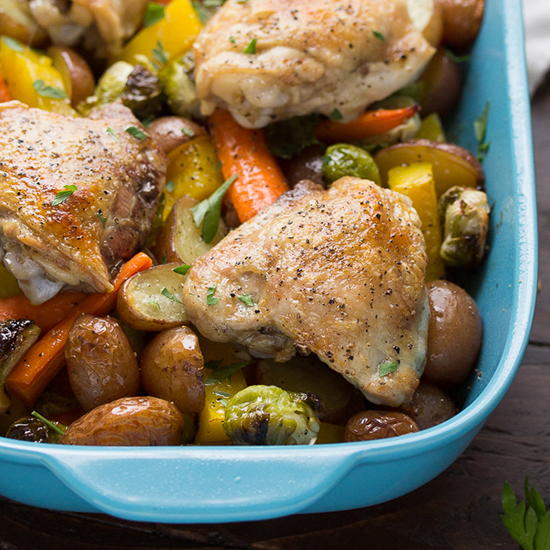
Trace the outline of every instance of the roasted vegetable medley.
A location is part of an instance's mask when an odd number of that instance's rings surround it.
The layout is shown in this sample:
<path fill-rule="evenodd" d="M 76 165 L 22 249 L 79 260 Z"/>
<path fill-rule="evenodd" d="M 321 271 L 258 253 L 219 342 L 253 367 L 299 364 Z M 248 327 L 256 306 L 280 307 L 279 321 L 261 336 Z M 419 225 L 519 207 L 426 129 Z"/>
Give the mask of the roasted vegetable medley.
<path fill-rule="evenodd" d="M 447 140 L 445 131 L 460 94 L 470 48 L 482 22 L 483 0 L 350 0 L 296 0 L 294 5 L 264 0 L 137 0 L 126 10 L 123 2 L 105 0 L 103 10 L 94 10 L 88 2 L 4 1 L 0 7 L 0 415 L 2 435 L 23 441 L 77 445 L 303 445 L 363 441 L 402 436 L 443 423 L 458 412 L 460 390 L 474 371 L 482 340 L 482 323 L 474 299 L 457 284 L 481 265 L 487 252 L 490 211 L 482 163 L 489 150 L 489 105 L 471 127 L 479 148 L 473 153 Z"/>

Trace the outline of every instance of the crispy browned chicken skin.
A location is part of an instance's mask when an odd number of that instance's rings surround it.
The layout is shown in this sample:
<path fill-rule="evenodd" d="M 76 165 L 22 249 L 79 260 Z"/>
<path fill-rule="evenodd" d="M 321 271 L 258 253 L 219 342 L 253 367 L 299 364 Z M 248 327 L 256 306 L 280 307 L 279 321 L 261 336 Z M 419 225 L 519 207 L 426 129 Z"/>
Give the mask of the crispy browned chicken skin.
<path fill-rule="evenodd" d="M 397 406 L 412 396 L 424 367 L 427 333 L 428 309 L 424 280 L 427 258 L 418 215 L 407 198 L 366 180 L 343 177 L 326 190 L 310 182 L 301 183 L 255 217 L 232 232 L 206 255 L 198 259 L 188 273 L 183 298 L 190 319 L 207 338 L 216 341 L 241 343 L 258 356 L 273 356 L 282 361 L 289 359 L 297 349 L 303 352 L 311 351 L 355 385 L 374 403 Z M 397 363 L 397 371 L 380 376 L 379 367 L 385 363 Z M 251 306 L 238 297 L 249 296 L 255 303 Z"/>
<path fill-rule="evenodd" d="M 165 158 L 149 137 L 141 140 L 125 132 L 127 128 L 141 126 L 130 111 L 122 105 L 110 105 L 94 113 L 93 119 L 67 117 L 37 109 L 31 109 L 18 102 L 0 104 L 0 252 L 6 265 L 20 281 L 20 285 L 34 303 L 40 303 L 55 294 L 64 285 L 83 288 L 88 291 L 105 292 L 111 289 L 111 269 L 128 257 L 141 245 L 150 227 L 164 183 Z M 59 192 L 70 191 L 75 188 L 63 202 L 55 204 Z"/>

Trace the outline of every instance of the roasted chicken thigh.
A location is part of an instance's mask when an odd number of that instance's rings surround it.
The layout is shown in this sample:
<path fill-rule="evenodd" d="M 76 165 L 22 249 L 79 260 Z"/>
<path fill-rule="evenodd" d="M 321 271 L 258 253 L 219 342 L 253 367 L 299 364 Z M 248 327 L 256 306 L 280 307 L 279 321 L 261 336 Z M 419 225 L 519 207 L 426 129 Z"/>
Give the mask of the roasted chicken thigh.
<path fill-rule="evenodd" d="M 31 109 L 17 101 L 0 104 L 0 253 L 6 266 L 17 278 L 22 289 L 35 304 L 53 297 L 63 286 L 78 287 L 88 291 L 105 292 L 111 289 L 111 271 L 120 261 L 129 257 L 142 243 L 150 227 L 164 183 L 165 157 L 148 137 L 139 130 L 140 124 L 127 107 L 113 104 L 95 112 L 91 119 L 69 117 L 37 109 Z"/>
<path fill-rule="evenodd" d="M 194 46 L 197 90 L 204 114 L 209 114 L 218 106 L 228 109 L 242 126 L 258 128 L 278 119 L 315 112 L 330 115 L 337 109 L 345 121 L 356 117 L 372 102 L 383 99 L 415 79 L 435 51 L 412 22 L 406 0 L 257 0 L 250 2 L 227 0 L 201 33 Z"/>
<path fill-rule="evenodd" d="M 207 254 L 196 260 L 185 281 L 183 300 L 190 319 L 205 337 L 215 341 L 241 343 L 257 356 L 272 356 L 281 361 L 287 360 L 298 350 L 303 353 L 312 352 L 356 386 L 373 402 L 397 407 L 411 397 L 418 384 L 425 361 L 428 320 L 428 305 L 424 281 L 427 258 L 418 215 L 406 197 L 378 186 L 370 181 L 347 177 L 336 181 L 328 191 L 311 182 L 303 182 L 253 218 L 233 231 Z"/>

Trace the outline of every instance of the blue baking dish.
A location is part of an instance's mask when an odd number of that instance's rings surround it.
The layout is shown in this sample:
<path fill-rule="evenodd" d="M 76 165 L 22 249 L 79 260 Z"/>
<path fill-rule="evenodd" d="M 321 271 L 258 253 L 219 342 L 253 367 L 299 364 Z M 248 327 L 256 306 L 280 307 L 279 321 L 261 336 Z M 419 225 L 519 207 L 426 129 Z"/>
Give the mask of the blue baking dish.
<path fill-rule="evenodd" d="M 327 512 L 371 505 L 396 498 L 428 482 L 451 464 L 467 446 L 505 394 L 519 366 L 528 337 L 536 293 L 537 254 L 535 198 L 529 106 L 525 71 L 521 4 L 516 0 L 488 0 L 483 28 L 471 55 L 462 103 L 450 128 L 458 142 L 474 151 L 476 147 L 472 124 L 488 100 L 490 107 L 488 129 L 489 153 L 484 164 L 493 209 L 490 253 L 481 270 L 464 284 L 476 299 L 484 320 L 484 342 L 476 375 L 469 381 L 463 410 L 445 424 L 414 434 L 388 440 L 315 446 L 247 448 L 242 447 L 91 448 L 36 444 L 0 438 L 0 494 L 27 504 L 61 510 L 102 512 L 133 520 L 164 522 L 223 522 L 265 519 L 295 513 Z"/>

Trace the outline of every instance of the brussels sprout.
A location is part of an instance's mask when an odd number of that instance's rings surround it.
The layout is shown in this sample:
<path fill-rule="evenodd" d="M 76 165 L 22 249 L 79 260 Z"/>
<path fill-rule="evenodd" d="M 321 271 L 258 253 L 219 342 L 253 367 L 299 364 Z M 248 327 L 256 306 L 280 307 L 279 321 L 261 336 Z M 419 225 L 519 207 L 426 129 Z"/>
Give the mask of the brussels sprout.
<path fill-rule="evenodd" d="M 7 376 L 23 355 L 37 339 L 40 334 L 40 328 L 34 324 L 32 320 L 11 320 L 0 323 L 0 413 L 6 412 L 10 405 L 10 400 L 4 390 L 4 383 Z"/>
<path fill-rule="evenodd" d="M 309 398 L 307 394 L 288 392 L 275 386 L 256 385 L 247 387 L 236 394 L 228 400 L 225 415 L 224 428 L 233 443 L 243 445 L 286 445 L 309 444 L 315 443 L 320 427 L 319 421 L 312 409 L 306 402 Z"/>
<path fill-rule="evenodd" d="M 380 176 L 378 168 L 370 154 L 362 148 L 353 145 L 345 144 L 336 144 L 327 148 L 323 161 L 323 177 L 329 184 L 342 177 L 347 176 L 352 176 L 371 180 L 380 185 Z"/>
<path fill-rule="evenodd" d="M 131 109 L 138 118 L 143 118 L 154 116 L 161 108 L 163 98 L 159 78 L 148 68 L 140 64 L 133 66 L 125 61 L 118 61 L 106 70 L 98 82 L 94 95 L 79 105 L 79 110 L 84 114 L 88 114 L 92 108 L 119 100 L 126 106 Z"/>
<path fill-rule="evenodd" d="M 66 428 L 61 424 L 57 422 L 51 422 L 38 413 L 34 412 L 30 416 L 24 417 L 14 422 L 7 430 L 6 437 L 13 439 L 42 443 L 58 443 Z"/>
<path fill-rule="evenodd" d="M 171 61 L 160 71 L 159 76 L 162 88 L 167 98 L 168 104 L 173 113 L 180 116 L 188 117 L 199 114 L 198 106 L 199 102 L 196 95 L 195 86 L 189 75 L 194 66 L 194 60 L 187 54 L 181 58 Z"/>
<path fill-rule="evenodd" d="M 443 261 L 448 265 L 454 267 L 473 267 L 481 262 L 485 253 L 490 211 L 486 193 L 473 189 L 456 186 L 451 188 L 441 196 L 439 204 L 440 215 L 444 230 L 444 237 L 440 252 Z"/>

